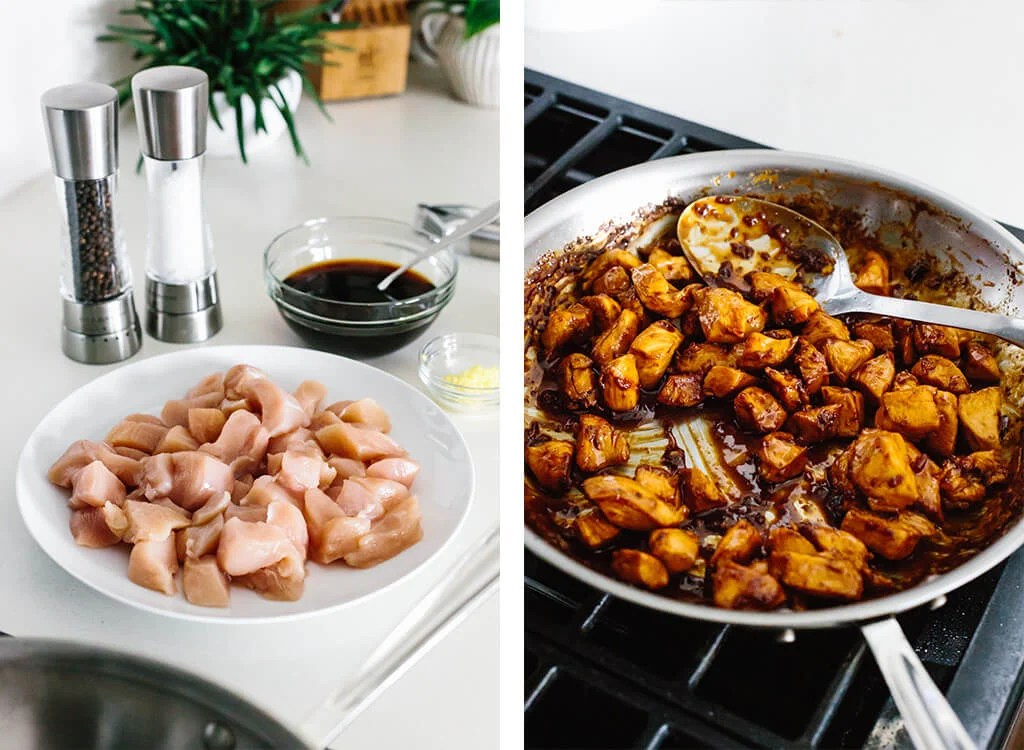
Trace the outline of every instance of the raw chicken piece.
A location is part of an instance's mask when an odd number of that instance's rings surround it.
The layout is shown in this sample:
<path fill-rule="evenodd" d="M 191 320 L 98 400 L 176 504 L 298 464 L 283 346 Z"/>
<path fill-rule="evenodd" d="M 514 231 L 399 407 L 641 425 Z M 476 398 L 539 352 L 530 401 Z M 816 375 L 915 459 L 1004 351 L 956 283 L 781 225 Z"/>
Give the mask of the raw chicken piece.
<path fill-rule="evenodd" d="M 77 509 L 89 506 L 100 508 L 108 501 L 118 506 L 123 505 L 126 495 L 124 484 L 100 461 L 96 460 L 90 463 L 75 473 L 72 478 L 73 491 L 69 503 L 70 507 Z"/>
<path fill-rule="evenodd" d="M 302 513 L 291 501 L 275 501 L 268 504 L 266 523 L 283 529 L 304 561 L 307 557 L 309 542 L 309 537 L 305 519 Z"/>
<path fill-rule="evenodd" d="M 309 556 L 313 561 L 323 564 L 329 564 L 357 550 L 359 539 L 370 531 L 372 523 L 368 517 L 347 517 L 330 497 L 318 489 L 309 489 L 305 495 L 304 514 L 307 521 L 311 544 Z"/>
<path fill-rule="evenodd" d="M 374 523 L 370 531 L 359 538 L 356 550 L 343 556 L 345 563 L 354 567 L 370 567 L 393 557 L 422 539 L 423 534 L 420 522 L 420 513 L 416 497 L 411 495 L 399 501 L 382 519 Z"/>
<path fill-rule="evenodd" d="M 90 506 L 81 509 L 73 510 L 70 519 L 70 529 L 76 544 L 84 547 L 97 548 L 112 546 L 121 541 L 120 537 L 109 528 L 103 509 Z"/>
<path fill-rule="evenodd" d="M 144 460 L 142 482 L 146 497 L 151 500 L 160 497 L 167 497 L 186 510 L 194 510 L 205 504 L 210 498 L 232 490 L 235 479 L 231 468 L 207 453 L 195 451 L 160 454 Z"/>
<path fill-rule="evenodd" d="M 397 457 L 384 459 L 371 464 L 366 470 L 366 476 L 387 479 L 404 484 L 407 488 L 411 487 L 420 469 L 419 464 L 409 458 Z"/>
<path fill-rule="evenodd" d="M 251 489 L 255 481 L 252 474 L 248 474 L 236 479 L 234 486 L 231 493 L 231 498 L 232 502 L 238 503 L 241 499 L 245 497 Z"/>
<path fill-rule="evenodd" d="M 122 539 L 128 528 L 128 520 L 123 508 L 110 502 L 103 505 L 102 511 L 105 522 L 109 530 L 119 538 L 117 539 Z"/>
<path fill-rule="evenodd" d="M 165 508 L 179 514 L 183 515 L 191 521 L 192 514 L 170 499 L 165 497 L 159 497 L 147 502 L 149 502 L 149 504 Z M 143 496 L 138 500 L 145 502 L 146 498 Z"/>
<path fill-rule="evenodd" d="M 280 465 L 276 472 L 276 482 L 297 498 L 301 498 L 307 489 L 322 486 L 329 486 L 335 477 L 335 471 L 320 457 L 307 451 L 290 450 L 280 455 Z M 268 459 L 268 470 L 272 464 Z"/>
<path fill-rule="evenodd" d="M 239 364 L 231 368 L 225 373 L 223 382 L 225 399 L 230 400 L 248 399 L 252 383 L 258 380 L 266 379 L 266 374 L 251 365 Z M 250 404 L 255 407 L 255 401 Z"/>
<path fill-rule="evenodd" d="M 317 440 L 326 451 L 366 462 L 372 462 L 383 458 L 404 456 L 405 452 L 396 442 L 386 435 L 376 430 L 357 426 L 345 422 L 323 428 L 316 433 Z"/>
<path fill-rule="evenodd" d="M 391 423 L 389 417 L 382 407 L 373 398 L 364 398 L 353 402 L 340 411 L 339 415 L 343 421 L 375 429 L 383 433 L 388 433 L 391 429 Z"/>
<path fill-rule="evenodd" d="M 231 493 L 225 492 L 220 495 L 211 497 L 203 506 L 192 513 L 191 521 L 192 525 L 201 525 L 206 523 L 215 517 L 220 515 L 224 512 L 231 501 Z"/>
<path fill-rule="evenodd" d="M 168 430 L 161 441 L 153 452 L 153 454 L 169 453 L 185 451 L 193 451 L 199 449 L 199 443 L 189 432 L 186 428 L 180 425 L 176 425 Z"/>
<path fill-rule="evenodd" d="M 241 506 L 233 503 L 224 511 L 224 517 L 225 521 L 235 518 L 248 522 L 266 521 L 266 507 L 257 505 Z"/>
<path fill-rule="evenodd" d="M 149 453 L 139 450 L 124 446 L 118 446 L 113 448 L 114 452 L 122 456 L 133 460 L 140 461 L 150 455 Z"/>
<path fill-rule="evenodd" d="M 199 450 L 209 454 L 230 465 L 233 473 L 239 475 L 255 471 L 263 460 L 267 450 L 269 435 L 257 416 L 250 412 L 242 410 L 232 413 L 225 423 L 216 442 L 203 444 Z"/>
<path fill-rule="evenodd" d="M 123 536 L 124 542 L 135 543 L 143 541 L 157 541 L 171 536 L 171 531 L 189 526 L 191 520 L 183 513 L 164 506 L 140 501 L 128 500 L 123 507 L 127 521 L 127 528 Z"/>
<path fill-rule="evenodd" d="M 217 560 L 222 570 L 232 577 L 245 575 L 283 562 L 279 572 L 283 575 L 289 577 L 302 570 L 303 564 L 302 557 L 283 528 L 263 522 L 245 522 L 238 518 L 232 518 L 225 522 L 217 552 Z"/>
<path fill-rule="evenodd" d="M 304 588 L 305 571 L 301 568 L 297 569 L 292 569 L 282 561 L 272 566 L 258 570 L 252 573 L 234 578 L 234 581 L 258 593 L 265 598 L 278 601 L 295 601 L 301 598 Z"/>
<path fill-rule="evenodd" d="M 295 449 L 307 449 L 312 450 L 322 457 L 326 457 L 316 440 L 314 433 L 308 428 L 302 427 L 290 432 L 273 438 L 268 444 L 267 452 L 272 455 Z"/>
<path fill-rule="evenodd" d="M 169 427 L 177 426 L 188 427 L 188 409 L 197 408 L 214 408 L 219 407 L 223 397 L 219 392 L 212 392 L 190 398 L 171 400 L 166 402 L 161 413 L 161 420 Z"/>
<path fill-rule="evenodd" d="M 315 414 L 311 420 L 309 428 L 314 432 L 324 427 L 342 422 L 341 418 L 333 412 L 324 410 Z"/>
<path fill-rule="evenodd" d="M 342 412 L 350 405 L 355 402 L 352 400 L 342 400 L 326 406 L 324 410 L 333 413 L 340 418 Z"/>
<path fill-rule="evenodd" d="M 353 477 L 361 477 L 367 475 L 367 470 L 364 463 L 355 459 L 338 457 L 333 455 L 327 460 L 328 465 L 336 471 L 336 476 L 333 484 L 338 485 L 345 479 Z"/>
<path fill-rule="evenodd" d="M 220 408 L 193 408 L 188 410 L 188 431 L 199 443 L 211 443 L 217 440 L 226 421 L 226 417 Z"/>
<path fill-rule="evenodd" d="M 302 382 L 294 392 L 294 396 L 296 400 L 305 413 L 309 421 L 316 415 L 317 409 L 327 392 L 326 387 L 318 381 L 310 380 Z"/>
<path fill-rule="evenodd" d="M 131 448 L 151 455 L 169 430 L 161 424 L 126 419 L 120 422 L 112 428 L 106 437 L 105 442 L 114 448 L 123 447 Z"/>
<path fill-rule="evenodd" d="M 395 504 L 409 494 L 408 488 L 403 484 L 386 479 L 363 477 L 349 479 L 344 481 L 335 501 L 345 514 L 351 516 L 364 516 L 374 520 L 381 517 Z"/>
<path fill-rule="evenodd" d="M 165 539 L 142 541 L 133 546 L 130 555 L 128 569 L 128 578 L 138 585 L 169 595 L 176 593 L 177 588 L 175 579 L 178 568 L 174 538 L 168 535 Z"/>
<path fill-rule="evenodd" d="M 53 464 L 48 473 L 48 481 L 65 488 L 71 488 L 73 474 L 93 461 L 100 460 L 125 486 L 136 486 L 142 471 L 140 462 L 117 454 L 107 445 L 86 440 L 80 440 L 71 444 L 61 457 Z"/>
<path fill-rule="evenodd" d="M 227 607 L 230 601 L 229 582 L 227 577 L 220 569 L 213 555 L 197 558 L 186 558 L 183 567 L 183 588 L 186 599 L 191 603 L 199 606 L 218 607 Z"/>
<path fill-rule="evenodd" d="M 176 532 L 176 550 L 179 561 L 183 561 L 187 558 L 196 559 L 209 554 L 215 554 L 225 522 L 223 516 L 219 515 L 203 525 L 187 527 Z"/>
<path fill-rule="evenodd" d="M 187 392 L 186 398 L 194 398 L 212 393 L 220 393 L 223 398 L 224 386 L 224 374 L 217 372 L 205 377 L 195 386 Z"/>
<path fill-rule="evenodd" d="M 269 380 L 264 373 L 253 367 L 246 365 L 238 365 L 230 369 L 225 376 L 225 393 L 227 398 L 232 399 L 245 398 L 251 407 L 257 408 L 261 415 L 260 420 L 271 438 L 309 424 L 309 418 L 296 398 Z"/>
<path fill-rule="evenodd" d="M 275 501 L 283 501 L 295 504 L 297 500 L 284 487 L 279 484 L 273 476 L 263 475 L 254 480 L 251 488 L 247 494 L 239 501 L 241 506 L 251 506 L 266 507 Z"/>
<path fill-rule="evenodd" d="M 160 418 L 153 415 L 142 413 L 134 413 L 125 417 L 123 421 L 141 422 L 158 425 L 165 426 Z"/>

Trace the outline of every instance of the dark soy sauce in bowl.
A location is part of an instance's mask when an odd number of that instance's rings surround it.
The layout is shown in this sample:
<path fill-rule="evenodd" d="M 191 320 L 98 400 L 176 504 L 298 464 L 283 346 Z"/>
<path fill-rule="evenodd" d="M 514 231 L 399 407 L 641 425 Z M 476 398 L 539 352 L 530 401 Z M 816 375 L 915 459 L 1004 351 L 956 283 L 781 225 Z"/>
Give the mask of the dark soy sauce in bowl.
<path fill-rule="evenodd" d="M 434 289 L 435 285 L 419 273 L 411 269 L 406 271 L 393 282 L 386 291 L 379 291 L 376 287 L 387 275 L 399 268 L 398 264 L 375 260 L 346 259 L 327 261 L 311 265 L 293 272 L 283 282 L 299 291 L 321 298 L 339 302 L 360 303 L 383 303 L 393 300 L 404 300 L 424 294 Z"/>

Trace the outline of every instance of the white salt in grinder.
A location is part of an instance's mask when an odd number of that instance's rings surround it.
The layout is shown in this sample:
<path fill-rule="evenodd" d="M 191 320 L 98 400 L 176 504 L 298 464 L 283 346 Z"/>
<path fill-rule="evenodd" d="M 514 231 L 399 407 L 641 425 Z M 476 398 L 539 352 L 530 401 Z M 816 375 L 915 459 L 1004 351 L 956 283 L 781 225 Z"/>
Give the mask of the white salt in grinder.
<path fill-rule="evenodd" d="M 183 343 L 203 341 L 219 331 L 222 324 L 212 240 L 206 220 L 202 185 L 208 109 L 208 76 L 199 69 L 182 66 L 163 66 L 143 70 L 132 78 L 131 84 L 148 188 L 148 230 L 146 272 L 146 331 L 155 338 L 168 342 Z"/>
<path fill-rule="evenodd" d="M 141 330 L 135 308 L 131 275 L 117 210 L 118 94 L 112 87 L 97 83 L 80 83 L 53 88 L 42 95 L 41 103 L 61 215 L 61 249 L 60 286 L 63 306 L 62 351 L 72 360 L 90 364 L 108 364 L 130 358 L 141 346 Z"/>

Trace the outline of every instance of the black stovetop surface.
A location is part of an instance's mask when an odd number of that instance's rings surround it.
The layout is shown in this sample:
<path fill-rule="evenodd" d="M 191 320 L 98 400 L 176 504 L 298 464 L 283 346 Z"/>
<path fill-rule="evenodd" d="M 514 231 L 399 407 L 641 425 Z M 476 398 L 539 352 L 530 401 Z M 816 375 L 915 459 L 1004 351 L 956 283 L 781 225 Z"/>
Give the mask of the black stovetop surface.
<path fill-rule="evenodd" d="M 525 735 L 527 748 L 767 748 L 910 747 L 883 680 L 857 629 L 799 632 L 794 643 L 781 643 L 770 633 L 683 619 L 632 605 L 590 588 L 527 552 L 525 588 Z M 525 212 L 594 177 L 652 159 L 684 153 L 764 146 L 528 70 L 525 79 Z M 920 658 L 981 748 L 1001 748 L 1021 698 L 1024 660 L 1024 553 L 1018 553 L 1003 565 L 950 595 L 944 607 L 918 609 L 898 618 Z M 1024 229 L 1007 228 L 1024 241 Z"/>

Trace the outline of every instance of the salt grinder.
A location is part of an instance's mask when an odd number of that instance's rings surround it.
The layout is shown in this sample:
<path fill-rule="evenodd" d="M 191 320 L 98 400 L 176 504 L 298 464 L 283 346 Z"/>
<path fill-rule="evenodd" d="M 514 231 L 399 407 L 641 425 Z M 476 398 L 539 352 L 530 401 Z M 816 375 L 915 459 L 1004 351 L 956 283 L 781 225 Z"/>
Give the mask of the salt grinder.
<path fill-rule="evenodd" d="M 198 342 L 213 336 L 223 326 L 211 236 L 206 222 L 202 186 L 208 107 L 208 76 L 199 69 L 182 66 L 163 66 L 143 70 L 133 77 L 131 83 L 148 188 L 148 230 L 146 273 L 146 331 L 157 339 L 179 343 Z"/>
<path fill-rule="evenodd" d="M 130 271 L 117 214 L 117 92 L 109 86 L 96 83 L 81 83 L 52 88 L 42 96 L 41 103 L 62 220 L 60 286 L 63 306 L 62 351 L 71 359 L 88 364 L 108 364 L 131 357 L 141 347 L 141 332 L 135 307 Z"/>

